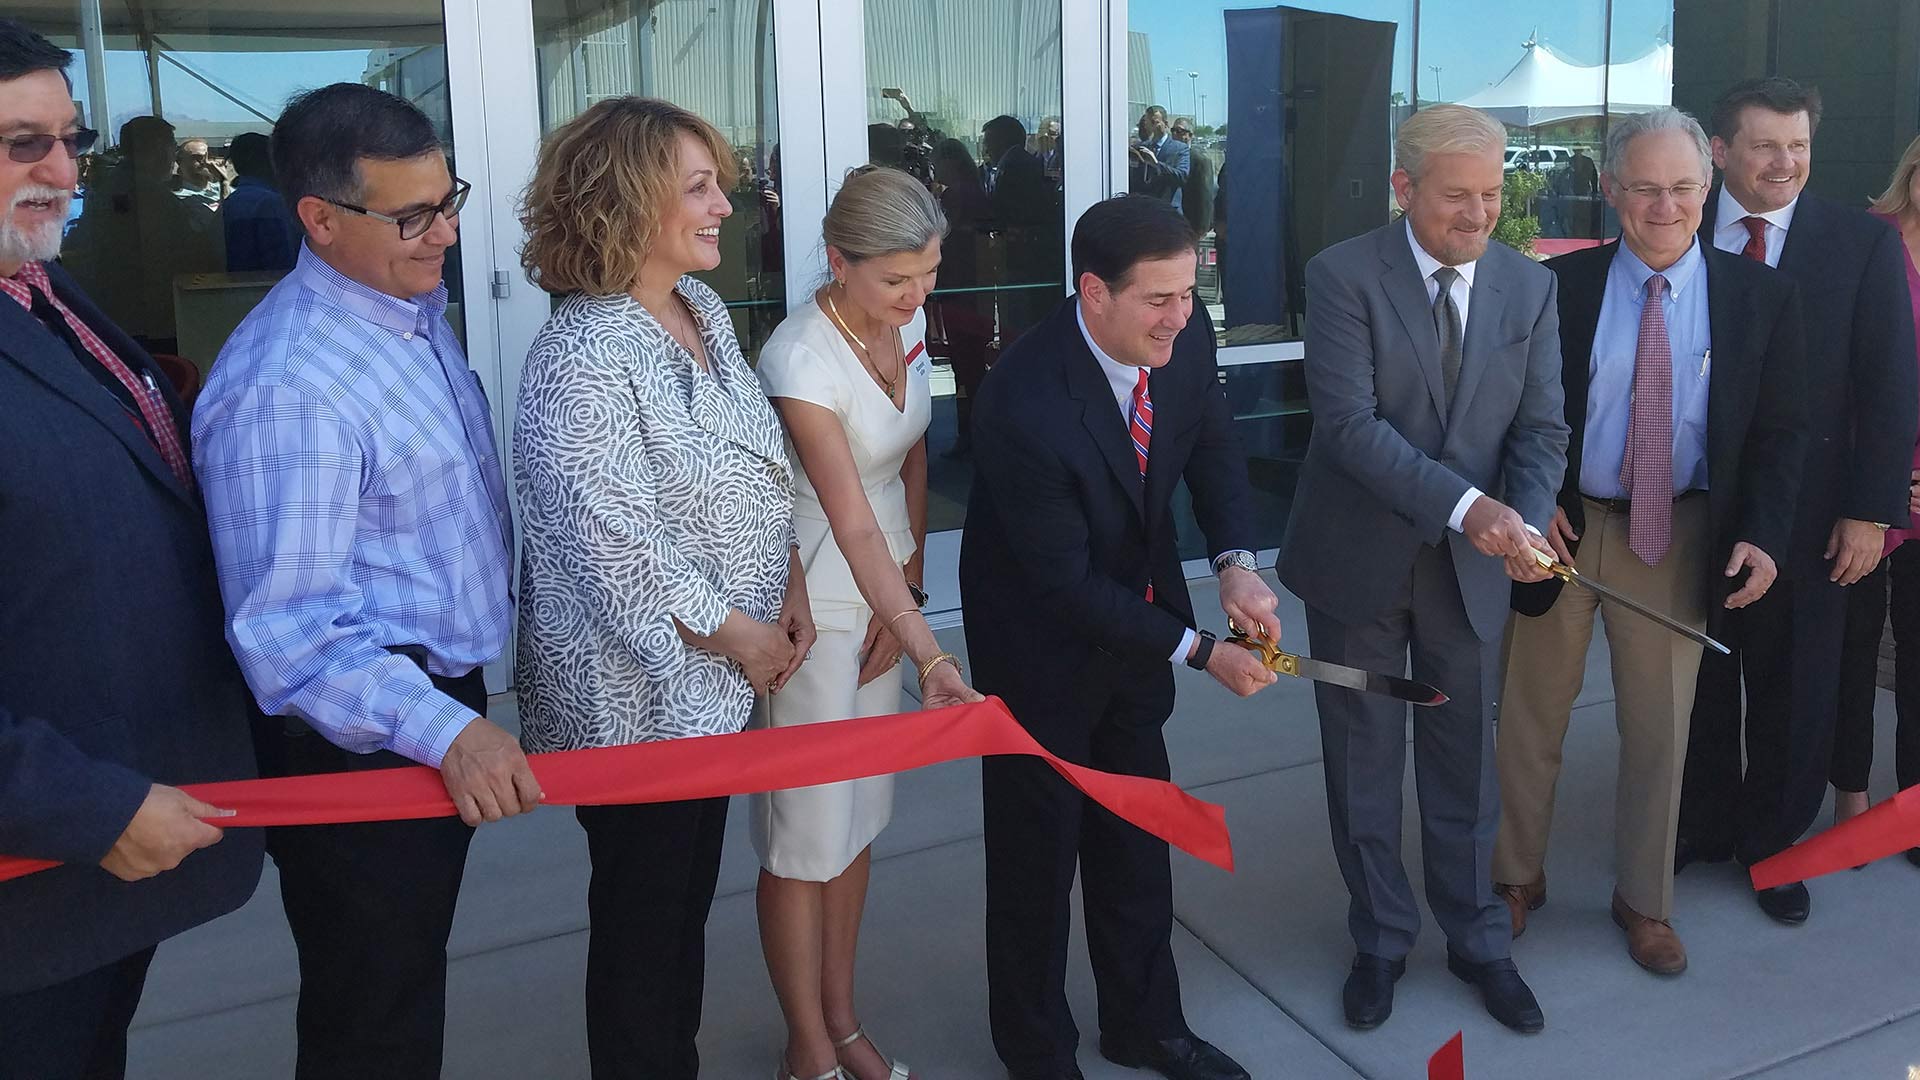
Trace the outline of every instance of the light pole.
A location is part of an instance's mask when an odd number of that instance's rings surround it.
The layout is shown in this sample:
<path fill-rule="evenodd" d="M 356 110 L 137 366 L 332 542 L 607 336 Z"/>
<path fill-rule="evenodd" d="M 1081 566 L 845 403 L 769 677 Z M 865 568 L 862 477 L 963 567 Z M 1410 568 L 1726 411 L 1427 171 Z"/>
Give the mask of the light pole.
<path fill-rule="evenodd" d="M 1197 80 L 1200 73 L 1194 70 L 1188 70 L 1187 74 L 1190 80 L 1190 91 L 1194 107 L 1195 118 L 1194 123 L 1198 126 L 1198 105 Z"/>
<path fill-rule="evenodd" d="M 1204 124 L 1204 105 L 1208 95 L 1199 95 L 1199 105 L 1195 121 L 1196 125 Z"/>
<path fill-rule="evenodd" d="M 1441 73 L 1443 69 L 1441 65 L 1430 65 L 1428 70 L 1432 71 L 1435 77 L 1435 101 L 1444 101 L 1444 97 L 1441 90 Z"/>
<path fill-rule="evenodd" d="M 1172 94 L 1171 75 L 1166 75 L 1164 79 L 1166 90 L 1166 107 L 1171 107 L 1172 101 Z"/>

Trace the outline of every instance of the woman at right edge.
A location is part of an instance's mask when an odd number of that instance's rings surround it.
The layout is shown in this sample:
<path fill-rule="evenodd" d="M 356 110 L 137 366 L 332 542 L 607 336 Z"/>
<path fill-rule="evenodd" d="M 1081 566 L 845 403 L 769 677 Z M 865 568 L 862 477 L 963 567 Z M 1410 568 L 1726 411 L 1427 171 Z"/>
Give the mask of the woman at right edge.
<path fill-rule="evenodd" d="M 795 527 L 818 639 L 806 664 L 756 711 L 755 726 L 784 726 L 898 712 L 901 704 L 901 658 L 913 665 L 926 709 L 980 701 L 920 613 L 926 518 L 926 433 L 931 411 L 923 304 L 934 283 L 947 223 L 933 195 L 904 171 L 868 166 L 851 173 L 830 206 L 823 228 L 832 280 L 778 327 L 764 347 L 757 367 L 764 387 L 784 423 L 795 474 Z M 869 877 L 870 843 L 891 817 L 891 775 L 753 796 L 750 833 L 762 864 L 757 908 L 766 963 L 789 1030 L 779 1077 L 789 1080 L 910 1080 L 910 1069 L 883 1056 L 863 1031 L 853 999 L 856 944 Z"/>

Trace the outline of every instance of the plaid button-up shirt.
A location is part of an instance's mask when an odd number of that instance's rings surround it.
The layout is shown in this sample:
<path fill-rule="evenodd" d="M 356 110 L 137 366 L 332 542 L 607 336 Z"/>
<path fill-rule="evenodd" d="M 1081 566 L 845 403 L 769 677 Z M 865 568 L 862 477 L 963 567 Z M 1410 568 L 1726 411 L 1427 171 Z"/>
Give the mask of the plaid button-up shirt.
<path fill-rule="evenodd" d="M 436 689 L 414 663 L 386 651 L 387 646 L 424 645 L 433 674 L 458 676 L 501 655 L 513 622 L 510 574 L 513 541 L 504 478 L 484 394 L 445 318 L 446 289 L 402 301 L 348 278 L 303 247 L 297 266 L 240 325 L 223 349 L 196 407 L 192 434 L 234 650 L 260 706 L 269 714 L 299 717 L 341 747 L 361 753 L 386 749 L 435 767 L 473 713 Z"/>

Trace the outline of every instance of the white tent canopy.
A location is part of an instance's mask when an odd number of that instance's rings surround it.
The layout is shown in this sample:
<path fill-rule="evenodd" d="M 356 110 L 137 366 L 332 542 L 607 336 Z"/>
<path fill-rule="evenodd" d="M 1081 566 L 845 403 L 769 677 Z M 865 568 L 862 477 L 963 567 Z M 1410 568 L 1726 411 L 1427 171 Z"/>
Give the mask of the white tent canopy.
<path fill-rule="evenodd" d="M 1577 65 L 1566 60 L 1546 45 L 1530 39 L 1525 43 L 1522 57 L 1499 82 L 1458 102 L 1487 112 L 1509 126 L 1529 128 L 1568 119 L 1617 113 L 1642 112 L 1671 102 L 1672 74 L 1672 45 L 1663 41 L 1635 60 L 1605 65 Z"/>

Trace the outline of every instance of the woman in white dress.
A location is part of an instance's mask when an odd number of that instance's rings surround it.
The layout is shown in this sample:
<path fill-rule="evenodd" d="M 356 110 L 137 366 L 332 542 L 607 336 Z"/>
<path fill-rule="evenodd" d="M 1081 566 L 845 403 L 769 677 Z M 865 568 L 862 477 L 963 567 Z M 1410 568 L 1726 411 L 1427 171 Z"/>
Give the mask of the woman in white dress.
<path fill-rule="evenodd" d="M 784 423 L 795 468 L 795 530 L 818 638 L 805 665 L 756 712 L 755 724 L 783 726 L 899 712 L 904 655 L 930 708 L 980 700 L 919 612 L 926 504 L 926 432 L 931 410 L 922 306 L 934 281 L 947 224 L 936 200 L 905 172 L 870 167 L 852 172 L 834 199 L 823 226 L 833 280 L 777 328 L 760 355 L 759 377 Z M 908 1069 L 885 1059 L 865 1035 L 853 1003 L 855 948 L 868 879 L 869 845 L 891 816 L 892 777 L 884 776 L 753 797 L 749 830 L 762 863 L 758 896 L 763 949 L 790 1033 L 780 1076 L 821 1080 L 907 1080 Z"/>

